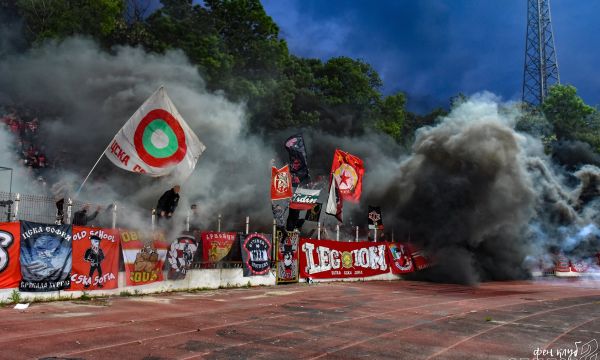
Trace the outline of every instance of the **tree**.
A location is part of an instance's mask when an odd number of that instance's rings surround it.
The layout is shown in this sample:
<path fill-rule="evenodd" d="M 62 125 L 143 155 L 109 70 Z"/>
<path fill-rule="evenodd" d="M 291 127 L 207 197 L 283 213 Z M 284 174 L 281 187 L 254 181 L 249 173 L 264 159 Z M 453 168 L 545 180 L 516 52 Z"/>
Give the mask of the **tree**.
<path fill-rule="evenodd" d="M 595 109 L 585 104 L 581 98 L 577 94 L 576 88 L 570 85 L 555 85 L 549 89 L 548 95 L 541 106 L 542 111 L 550 123 L 554 128 L 555 133 L 558 140 L 575 140 L 580 133 L 584 132 L 587 126 L 586 118 L 596 112 Z"/>
<path fill-rule="evenodd" d="M 406 113 L 405 109 L 406 99 L 405 94 L 401 93 L 397 93 L 386 97 L 379 106 L 379 109 L 376 120 L 376 127 L 393 138 L 398 142 L 402 139 L 404 123 L 406 119 Z"/>
<path fill-rule="evenodd" d="M 17 5 L 23 17 L 27 34 L 31 42 L 38 43 L 46 39 L 59 39 L 78 34 L 91 36 L 104 42 L 109 40 L 122 18 L 125 9 L 123 0 L 80 0 L 76 1 L 64 0 L 47 1 L 43 0 L 17 0 Z"/>

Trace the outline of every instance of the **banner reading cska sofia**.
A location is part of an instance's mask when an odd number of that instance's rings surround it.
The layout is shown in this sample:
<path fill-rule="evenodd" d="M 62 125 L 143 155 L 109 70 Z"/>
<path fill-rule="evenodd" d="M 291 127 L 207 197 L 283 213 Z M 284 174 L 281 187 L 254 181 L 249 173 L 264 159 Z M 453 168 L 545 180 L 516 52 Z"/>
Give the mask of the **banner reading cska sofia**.
<path fill-rule="evenodd" d="M 165 239 L 163 232 L 149 232 L 121 230 L 120 234 L 126 273 L 126 286 L 134 286 L 163 281 L 163 267 L 170 244 Z"/>
<path fill-rule="evenodd" d="M 119 235 L 117 230 L 113 229 L 102 229 L 78 226 L 73 226 L 73 241 L 72 245 L 73 263 L 71 274 L 71 286 L 70 290 L 75 291 L 107 289 L 114 289 L 118 287 L 119 243 Z"/>
<path fill-rule="evenodd" d="M 300 273 L 303 278 L 331 278 L 364 277 L 372 276 L 386 273 L 391 270 L 388 264 L 387 251 L 387 243 L 383 242 L 341 242 L 329 240 L 319 240 L 302 238 L 300 242 Z"/>
<path fill-rule="evenodd" d="M 62 290 L 70 287 L 70 275 L 72 264 L 72 225 L 53 225 L 21 221 L 20 252 L 21 273 L 22 277 L 19 286 L 20 291 L 40 292 Z"/>
<path fill-rule="evenodd" d="M 243 266 L 243 276 L 245 277 L 259 275 L 267 275 L 271 266 L 272 254 L 272 243 L 270 234 L 254 233 L 249 234 L 239 234 Z"/>

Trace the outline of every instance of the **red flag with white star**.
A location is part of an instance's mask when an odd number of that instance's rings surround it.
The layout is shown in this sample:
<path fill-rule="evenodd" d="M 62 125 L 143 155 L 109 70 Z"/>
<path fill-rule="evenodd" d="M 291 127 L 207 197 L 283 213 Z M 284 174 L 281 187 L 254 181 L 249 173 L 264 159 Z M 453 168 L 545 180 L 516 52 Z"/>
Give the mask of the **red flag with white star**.
<path fill-rule="evenodd" d="M 338 149 L 335 150 L 331 171 L 338 185 L 342 200 L 346 200 L 352 202 L 359 202 L 362 190 L 362 180 L 364 172 L 364 168 L 363 161 L 356 156 Z"/>

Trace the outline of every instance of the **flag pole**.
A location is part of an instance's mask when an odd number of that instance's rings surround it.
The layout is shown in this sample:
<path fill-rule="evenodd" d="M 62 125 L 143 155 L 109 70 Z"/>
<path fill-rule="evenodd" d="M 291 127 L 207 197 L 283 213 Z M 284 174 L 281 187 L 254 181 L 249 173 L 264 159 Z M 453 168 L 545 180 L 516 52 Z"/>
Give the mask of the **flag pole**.
<path fill-rule="evenodd" d="M 109 143 L 106 147 L 102 152 L 100 156 L 95 163 L 85 178 L 82 183 L 79 187 L 74 197 L 77 198 L 83 187 L 98 164 L 104 155 L 106 151 L 110 146 L 110 141 Z"/>

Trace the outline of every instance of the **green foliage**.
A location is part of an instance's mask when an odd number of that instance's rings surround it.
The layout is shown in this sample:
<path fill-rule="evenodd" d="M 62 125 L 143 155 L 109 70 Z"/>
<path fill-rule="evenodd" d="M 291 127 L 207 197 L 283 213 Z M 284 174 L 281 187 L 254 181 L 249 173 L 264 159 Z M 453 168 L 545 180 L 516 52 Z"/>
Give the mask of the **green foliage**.
<path fill-rule="evenodd" d="M 10 297 L 12 303 L 17 304 L 21 302 L 22 298 L 22 297 L 19 291 L 15 289 L 15 290 L 12 291 Z"/>
<path fill-rule="evenodd" d="M 77 34 L 91 36 L 98 39 L 102 42 L 108 40 L 116 29 L 124 11 L 124 2 L 120 0 L 55 0 L 51 1 L 43 0 L 17 0 L 17 5 L 24 20 L 28 37 L 33 43 L 38 43 L 46 39 L 60 39 Z"/>
<path fill-rule="evenodd" d="M 403 92 L 388 96 L 384 99 L 379 107 L 378 117 L 376 121 L 376 127 L 393 138 L 397 141 L 401 141 L 403 133 L 403 129 L 406 118 L 406 113 L 405 108 L 406 98 Z"/>
<path fill-rule="evenodd" d="M 556 85 L 549 89 L 548 95 L 542 104 L 541 108 L 548 121 L 552 124 L 558 140 L 577 140 L 578 134 L 585 133 L 588 129 L 587 117 L 595 113 L 595 109 L 585 104 L 581 98 L 577 94 L 576 88 L 570 85 Z"/>
<path fill-rule="evenodd" d="M 92 298 L 88 292 L 84 291 L 83 291 L 79 299 L 79 300 L 86 301 L 91 300 Z"/>

